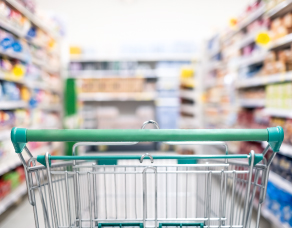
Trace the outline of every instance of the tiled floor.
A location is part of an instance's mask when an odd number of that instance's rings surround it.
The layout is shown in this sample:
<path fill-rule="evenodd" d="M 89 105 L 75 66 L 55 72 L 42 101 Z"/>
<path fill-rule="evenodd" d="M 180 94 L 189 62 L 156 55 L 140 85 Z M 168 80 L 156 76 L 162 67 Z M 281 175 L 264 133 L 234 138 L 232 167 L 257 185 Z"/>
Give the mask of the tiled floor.
<path fill-rule="evenodd" d="M 11 207 L 6 213 L 0 216 L 0 228 L 14 228 L 18 227 L 25 228 L 34 228 L 35 226 L 33 212 L 32 206 L 28 203 L 27 197 L 24 197 L 22 201 L 16 206 Z M 269 222 L 263 218 L 262 217 L 260 227 L 263 228 L 272 228 L 272 227 Z M 253 216 L 253 221 L 251 227 L 252 228 L 254 227 L 255 213 Z M 40 228 L 46 227 L 42 225 L 44 224 L 40 224 Z"/>
<path fill-rule="evenodd" d="M 1 215 L 0 226 L 2 228 L 13 228 L 17 227 L 26 228 L 33 228 L 34 226 L 34 219 L 32 207 L 29 203 L 26 197 L 24 197 L 24 199 L 16 206 L 11 207 L 8 212 L 4 213 L 6 214 Z"/>

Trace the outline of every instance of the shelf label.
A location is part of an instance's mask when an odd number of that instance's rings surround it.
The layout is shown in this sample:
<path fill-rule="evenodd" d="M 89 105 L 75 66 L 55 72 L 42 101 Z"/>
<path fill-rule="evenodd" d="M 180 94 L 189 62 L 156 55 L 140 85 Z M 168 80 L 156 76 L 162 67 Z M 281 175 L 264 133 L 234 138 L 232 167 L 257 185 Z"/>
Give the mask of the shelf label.
<path fill-rule="evenodd" d="M 269 36 L 268 32 L 259 32 L 256 36 L 255 43 L 256 41 L 256 44 L 263 46 L 265 46 L 269 44 L 271 40 L 270 36 Z"/>

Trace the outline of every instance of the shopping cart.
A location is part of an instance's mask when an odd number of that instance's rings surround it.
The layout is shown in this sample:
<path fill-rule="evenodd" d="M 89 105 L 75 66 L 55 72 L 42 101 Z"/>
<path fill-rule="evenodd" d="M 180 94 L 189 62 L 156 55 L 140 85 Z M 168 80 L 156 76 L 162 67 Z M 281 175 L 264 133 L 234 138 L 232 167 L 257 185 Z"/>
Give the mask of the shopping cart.
<path fill-rule="evenodd" d="M 251 220 L 253 207 L 257 207 L 257 216 L 254 227 L 259 227 L 261 208 L 265 198 L 270 165 L 283 140 L 283 129 L 279 127 L 265 129 L 253 130 L 230 129 L 226 130 L 165 130 L 159 129 L 117 130 L 33 130 L 22 128 L 12 128 L 11 139 L 25 169 L 29 203 L 32 205 L 35 219 L 35 227 L 57 228 L 94 227 L 150 227 L 160 228 L 170 226 L 184 227 L 188 226 L 197 227 L 251 227 Z M 226 155 L 182 155 L 165 153 L 114 155 L 107 154 L 103 155 L 99 154 L 79 156 L 75 155 L 76 146 L 89 145 L 133 145 L 145 141 L 154 141 L 172 145 L 187 144 L 221 144 L 226 146 Z M 75 144 L 73 151 L 73 156 L 53 156 L 49 154 L 33 157 L 26 145 L 29 141 L 81 141 Z M 261 154 L 255 154 L 253 150 L 248 154 L 228 154 L 227 146 L 218 141 L 267 141 L 268 145 Z M 264 158 L 270 147 L 274 151 L 269 159 Z M 31 158 L 26 162 L 22 154 L 24 150 Z"/>

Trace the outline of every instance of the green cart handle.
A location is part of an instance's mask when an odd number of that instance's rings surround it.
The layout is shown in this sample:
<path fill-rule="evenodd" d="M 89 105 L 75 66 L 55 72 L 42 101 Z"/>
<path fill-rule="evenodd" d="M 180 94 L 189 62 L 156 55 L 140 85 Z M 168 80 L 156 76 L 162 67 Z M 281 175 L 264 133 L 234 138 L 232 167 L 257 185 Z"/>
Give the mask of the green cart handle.
<path fill-rule="evenodd" d="M 37 141 L 48 142 L 58 141 L 61 142 L 134 142 L 156 141 L 154 142 L 177 141 L 267 141 L 274 152 L 278 152 L 284 138 L 284 133 L 282 127 L 275 127 L 264 129 L 174 129 L 133 129 L 122 130 L 118 129 L 114 130 L 88 129 L 71 129 L 67 130 L 45 129 L 40 129 L 38 130 L 34 129 L 18 128 L 16 127 L 11 130 L 11 139 L 16 153 L 21 153 L 27 142 Z"/>

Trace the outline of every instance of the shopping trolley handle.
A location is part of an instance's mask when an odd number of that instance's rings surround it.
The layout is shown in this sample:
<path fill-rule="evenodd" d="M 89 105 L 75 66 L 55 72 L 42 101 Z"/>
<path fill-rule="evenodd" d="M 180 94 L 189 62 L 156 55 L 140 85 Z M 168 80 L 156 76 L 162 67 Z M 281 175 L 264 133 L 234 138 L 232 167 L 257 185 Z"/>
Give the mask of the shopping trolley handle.
<path fill-rule="evenodd" d="M 240 141 L 267 141 L 274 152 L 278 152 L 284 138 L 284 133 L 282 127 L 275 127 L 264 129 L 128 129 L 124 130 L 118 129 L 113 130 L 95 129 L 35 129 L 18 128 L 14 127 L 11 131 L 11 139 L 16 153 L 21 153 L 27 142 L 38 142 L 36 141 L 47 142 L 59 141 L 64 142 L 138 142 L 153 141 L 157 142 L 166 141 Z"/>

